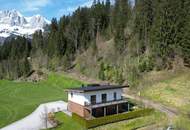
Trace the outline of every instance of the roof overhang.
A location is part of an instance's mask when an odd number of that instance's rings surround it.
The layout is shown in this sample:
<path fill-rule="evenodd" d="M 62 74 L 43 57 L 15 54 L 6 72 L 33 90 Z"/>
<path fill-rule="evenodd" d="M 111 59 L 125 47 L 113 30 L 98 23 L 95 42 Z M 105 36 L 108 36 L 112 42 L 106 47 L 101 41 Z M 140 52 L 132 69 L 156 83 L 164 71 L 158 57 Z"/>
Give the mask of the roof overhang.
<path fill-rule="evenodd" d="M 87 86 L 87 87 L 73 88 L 67 89 L 64 91 L 69 92 L 75 92 L 80 93 L 91 92 L 95 91 L 110 90 L 117 89 L 121 89 L 129 87 L 129 85 L 124 86 L 114 85 L 102 85 L 98 86 Z"/>

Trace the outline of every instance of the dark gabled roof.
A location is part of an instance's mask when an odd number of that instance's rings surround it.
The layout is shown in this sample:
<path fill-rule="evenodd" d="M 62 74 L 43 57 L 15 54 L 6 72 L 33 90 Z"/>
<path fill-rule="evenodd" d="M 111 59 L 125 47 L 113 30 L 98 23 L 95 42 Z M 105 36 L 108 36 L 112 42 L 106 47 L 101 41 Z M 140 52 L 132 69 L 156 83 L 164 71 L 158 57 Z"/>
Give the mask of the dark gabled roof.
<path fill-rule="evenodd" d="M 130 86 L 126 85 L 128 86 L 113 85 L 104 85 L 94 84 L 90 84 L 92 85 L 83 86 L 79 88 L 74 88 L 68 89 L 65 91 L 70 92 L 78 92 L 82 93 L 86 92 L 97 91 L 105 90 L 114 89 L 120 89 L 125 88 Z"/>

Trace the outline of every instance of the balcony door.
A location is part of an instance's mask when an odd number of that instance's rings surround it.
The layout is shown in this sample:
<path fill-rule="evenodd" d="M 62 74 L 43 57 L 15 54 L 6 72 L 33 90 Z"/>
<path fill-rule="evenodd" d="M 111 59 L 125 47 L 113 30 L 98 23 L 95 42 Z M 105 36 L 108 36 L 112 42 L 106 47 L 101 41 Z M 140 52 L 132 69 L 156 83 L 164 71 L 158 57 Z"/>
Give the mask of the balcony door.
<path fill-rule="evenodd" d="M 91 99 L 91 103 L 92 105 L 96 104 L 96 95 L 92 95 L 90 101 Z"/>
<path fill-rule="evenodd" d="M 102 103 L 106 103 L 107 101 L 107 94 L 102 94 Z"/>

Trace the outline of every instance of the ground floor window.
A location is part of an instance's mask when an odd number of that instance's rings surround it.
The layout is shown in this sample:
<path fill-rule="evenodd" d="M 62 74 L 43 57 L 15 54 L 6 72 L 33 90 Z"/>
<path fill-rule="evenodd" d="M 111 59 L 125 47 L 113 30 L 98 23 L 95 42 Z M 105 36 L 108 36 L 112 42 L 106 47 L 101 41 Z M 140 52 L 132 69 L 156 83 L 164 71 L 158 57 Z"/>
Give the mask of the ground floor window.
<path fill-rule="evenodd" d="M 102 107 L 98 108 L 96 108 L 92 109 L 92 116 L 95 117 L 103 117 L 104 115 L 104 108 Z"/>
<path fill-rule="evenodd" d="M 91 98 L 91 104 L 96 104 L 96 95 L 92 95 Z"/>

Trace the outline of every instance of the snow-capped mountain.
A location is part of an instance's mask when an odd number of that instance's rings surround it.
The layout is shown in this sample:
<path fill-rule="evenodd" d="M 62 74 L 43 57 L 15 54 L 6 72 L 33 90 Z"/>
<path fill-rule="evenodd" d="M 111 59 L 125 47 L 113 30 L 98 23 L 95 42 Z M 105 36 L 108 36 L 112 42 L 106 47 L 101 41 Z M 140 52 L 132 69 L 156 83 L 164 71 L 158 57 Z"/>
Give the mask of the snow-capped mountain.
<path fill-rule="evenodd" d="M 34 33 L 34 32 L 38 30 L 42 30 L 43 32 L 43 27 L 48 24 L 50 24 L 50 22 L 42 16 L 38 15 L 37 15 L 30 17 L 25 17 L 19 12 L 15 10 L 8 10 L 4 11 L 0 11 L 0 37 L 6 38 L 13 34 L 16 35 L 25 36 L 29 36 Z"/>

